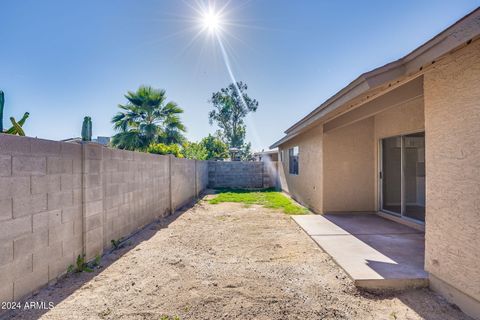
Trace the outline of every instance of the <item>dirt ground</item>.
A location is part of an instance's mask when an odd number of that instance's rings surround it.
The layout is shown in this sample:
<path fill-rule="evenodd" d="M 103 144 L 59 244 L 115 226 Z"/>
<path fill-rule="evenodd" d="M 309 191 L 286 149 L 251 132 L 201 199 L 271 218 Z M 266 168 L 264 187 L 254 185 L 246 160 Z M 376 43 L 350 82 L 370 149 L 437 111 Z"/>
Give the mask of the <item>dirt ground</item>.
<path fill-rule="evenodd" d="M 148 227 L 130 240 L 127 246 L 103 257 L 101 267 L 93 273 L 70 274 L 53 286 L 45 289 L 30 300 L 54 302 L 55 307 L 48 311 L 23 311 L 8 317 L 16 319 L 160 319 L 165 315 L 182 319 L 407 319 L 468 319 L 460 311 L 432 292 L 426 289 L 385 294 L 373 294 L 357 290 L 343 272 L 296 224 L 290 217 L 280 212 L 256 206 L 246 207 L 241 204 L 224 203 L 215 205 L 202 201 L 192 208 Z"/>

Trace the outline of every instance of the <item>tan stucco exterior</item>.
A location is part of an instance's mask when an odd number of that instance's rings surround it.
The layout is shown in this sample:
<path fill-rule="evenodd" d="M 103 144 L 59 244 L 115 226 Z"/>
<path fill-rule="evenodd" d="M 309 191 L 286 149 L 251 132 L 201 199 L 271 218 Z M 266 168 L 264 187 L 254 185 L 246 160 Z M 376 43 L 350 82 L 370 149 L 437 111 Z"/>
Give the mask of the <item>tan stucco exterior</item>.
<path fill-rule="evenodd" d="M 403 134 L 416 132 L 424 130 L 424 104 L 423 97 L 417 97 L 417 98 L 406 102 L 398 106 L 386 110 L 375 115 L 375 134 L 376 140 L 387 137 L 395 136 Z"/>
<path fill-rule="evenodd" d="M 299 202 L 316 212 L 322 212 L 322 145 L 323 127 L 319 126 L 299 136 L 283 146 L 279 151 L 283 153 L 278 165 L 279 171 L 279 177 L 281 188 Z M 288 149 L 298 145 L 300 154 L 299 159 L 299 175 L 294 175 L 289 174 L 288 159 Z"/>
<path fill-rule="evenodd" d="M 380 139 L 387 137 L 424 131 L 424 119 L 423 96 L 405 96 L 405 101 L 398 103 L 393 90 L 390 99 L 382 99 L 382 109 L 376 108 L 373 114 L 369 105 L 376 103 L 376 99 L 359 108 L 359 118 L 348 117 L 348 122 L 342 121 L 342 126 L 327 130 L 332 127 L 329 122 L 317 126 L 314 130 L 310 130 L 303 134 L 280 146 L 279 150 L 284 154 L 283 165 L 280 171 L 280 180 L 283 190 L 292 194 L 295 199 L 311 208 L 317 213 L 336 212 L 373 212 L 379 209 L 378 200 L 378 156 Z M 288 149 L 294 146 L 300 146 L 300 174 L 297 176 L 288 174 Z M 309 154 L 310 146 L 314 146 L 314 154 Z M 310 183 L 312 175 L 315 175 L 315 183 Z M 322 186 L 318 186 L 319 181 L 323 181 Z M 414 80 L 421 85 L 422 81 Z M 321 153 L 322 161 L 318 158 Z M 308 164 L 313 164 L 313 168 Z M 323 146 L 322 150 L 318 149 Z"/>
<path fill-rule="evenodd" d="M 426 143 L 427 203 L 426 226 L 426 270 L 450 285 L 451 285 L 480 302 L 480 117 L 480 41 L 478 40 L 468 46 L 453 53 L 425 74 L 425 89 Z"/>
<path fill-rule="evenodd" d="M 338 212 L 373 211 L 375 208 L 375 203 L 374 190 L 375 178 L 374 142 L 373 138 L 374 128 L 374 120 L 372 116 L 368 118 L 344 127 L 328 132 L 324 134 L 324 145 L 323 160 L 324 165 L 323 212 Z"/>
<path fill-rule="evenodd" d="M 380 170 L 379 165 L 380 143 L 381 139 L 396 136 L 425 131 L 424 104 L 423 95 L 409 100 L 401 104 L 374 115 L 375 131 L 374 143 L 375 167 L 375 181 L 376 181 L 374 190 L 375 202 L 375 211 L 381 210 L 380 209 L 379 189 L 378 176 Z"/>
<path fill-rule="evenodd" d="M 378 211 L 380 206 L 379 164 L 380 142 L 382 138 L 425 131 L 426 193 L 426 247 L 425 268 L 432 276 L 432 288 L 440 292 L 448 299 L 470 315 L 480 315 L 480 199 L 480 39 L 469 42 L 408 76 L 385 87 L 384 92 L 371 97 L 365 96 L 362 103 L 354 107 L 350 106 L 341 112 L 316 123 L 313 129 L 307 129 L 299 135 L 277 144 L 280 152 L 296 145 L 300 146 L 300 176 L 288 175 L 288 156 L 283 159 L 282 187 L 300 201 L 319 213 L 333 212 Z M 313 186 L 323 192 L 312 192 Z"/>

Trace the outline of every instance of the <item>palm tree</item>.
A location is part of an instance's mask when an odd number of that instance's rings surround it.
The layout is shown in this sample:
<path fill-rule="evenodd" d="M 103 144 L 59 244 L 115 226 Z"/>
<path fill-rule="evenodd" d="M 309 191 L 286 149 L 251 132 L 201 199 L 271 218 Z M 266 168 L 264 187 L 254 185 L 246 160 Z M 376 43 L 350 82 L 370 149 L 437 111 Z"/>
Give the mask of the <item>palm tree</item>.
<path fill-rule="evenodd" d="M 142 86 L 135 92 L 128 92 L 125 98 L 129 101 L 124 105 L 118 105 L 121 110 L 111 119 L 115 130 L 120 132 L 112 137 L 112 145 L 121 149 L 136 150 L 144 150 L 153 142 L 162 142 L 181 143 L 184 139 L 183 134 L 186 130 L 180 119 L 179 115 L 184 111 L 174 102 L 165 103 L 166 99 L 166 95 L 165 90 L 159 89 L 155 89 L 149 86 Z"/>
<path fill-rule="evenodd" d="M 186 130 L 178 115 L 174 113 L 172 113 L 165 118 L 163 131 L 158 138 L 158 142 L 163 143 L 168 145 L 171 144 L 175 144 L 182 145 L 186 140 L 183 134 Z"/>

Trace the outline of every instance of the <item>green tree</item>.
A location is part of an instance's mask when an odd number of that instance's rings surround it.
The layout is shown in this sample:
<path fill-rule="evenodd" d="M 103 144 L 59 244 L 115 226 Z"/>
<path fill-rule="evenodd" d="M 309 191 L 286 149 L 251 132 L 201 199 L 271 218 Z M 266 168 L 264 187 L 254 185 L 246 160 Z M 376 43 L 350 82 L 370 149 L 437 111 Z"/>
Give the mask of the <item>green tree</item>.
<path fill-rule="evenodd" d="M 254 159 L 253 153 L 251 151 L 251 143 L 249 142 L 250 143 L 245 143 L 241 149 L 240 150 L 239 154 L 239 158 L 244 161 L 253 161 Z"/>
<path fill-rule="evenodd" d="M 201 140 L 201 143 L 204 147 L 207 153 L 207 157 L 206 158 L 207 160 L 216 159 L 223 159 L 228 158 L 229 154 L 228 153 L 228 146 L 219 138 L 209 134 L 209 135 Z"/>
<path fill-rule="evenodd" d="M 112 137 L 112 145 L 118 148 L 132 150 L 146 150 L 149 145 L 156 142 L 172 144 L 181 144 L 184 140 L 183 134 L 186 130 L 180 119 L 180 115 L 184 111 L 174 102 L 166 102 L 166 94 L 165 90 L 159 89 L 155 89 L 149 86 L 142 86 L 135 92 L 129 92 L 124 96 L 127 100 L 127 104 L 123 105 L 119 105 L 120 111 L 111 119 L 115 130 L 120 131 Z"/>
<path fill-rule="evenodd" d="M 176 144 L 180 145 L 187 141 L 183 133 L 186 132 L 186 127 L 185 127 L 177 113 L 173 112 L 168 112 L 163 123 L 164 124 L 163 129 L 157 140 L 161 143 L 170 144 Z"/>
<path fill-rule="evenodd" d="M 183 146 L 183 154 L 185 158 L 199 160 L 207 160 L 208 158 L 208 154 L 206 149 L 204 145 L 200 142 L 201 143 L 193 142 L 186 142 Z"/>
<path fill-rule="evenodd" d="M 244 119 L 249 112 L 255 112 L 258 107 L 258 101 L 249 97 L 246 92 L 248 88 L 246 84 L 242 82 L 237 82 L 236 86 L 232 83 L 227 87 L 222 89 L 218 92 L 212 94 L 212 98 L 210 100 L 214 109 L 209 114 L 209 120 L 210 124 L 216 123 L 219 127 L 221 131 L 221 137 L 227 144 L 229 148 L 239 148 L 245 152 L 247 148 L 245 142 L 246 126 L 244 122 Z"/>

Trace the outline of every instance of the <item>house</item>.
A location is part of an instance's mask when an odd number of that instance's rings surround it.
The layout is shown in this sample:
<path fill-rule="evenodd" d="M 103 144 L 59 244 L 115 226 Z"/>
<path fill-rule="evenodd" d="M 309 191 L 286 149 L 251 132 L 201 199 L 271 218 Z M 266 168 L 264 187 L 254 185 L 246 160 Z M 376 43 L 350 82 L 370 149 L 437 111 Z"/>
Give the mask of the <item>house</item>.
<path fill-rule="evenodd" d="M 278 161 L 278 150 L 270 150 L 266 151 L 262 150 L 261 152 L 255 152 L 253 155 L 255 161 L 271 161 L 275 162 Z"/>
<path fill-rule="evenodd" d="M 480 318 L 480 191 L 480 7 L 472 12 L 403 58 L 363 74 L 285 131 L 285 136 L 270 147 L 279 149 L 279 179 L 283 190 L 318 214 L 337 213 L 374 213 L 383 217 L 424 231 L 425 245 L 424 267 L 430 287 L 458 306 L 469 315 Z"/>

